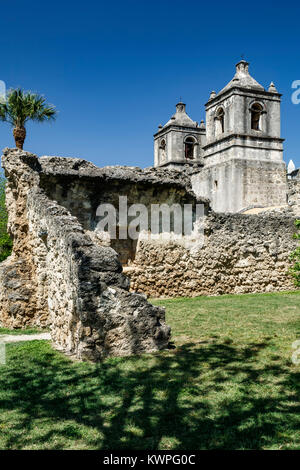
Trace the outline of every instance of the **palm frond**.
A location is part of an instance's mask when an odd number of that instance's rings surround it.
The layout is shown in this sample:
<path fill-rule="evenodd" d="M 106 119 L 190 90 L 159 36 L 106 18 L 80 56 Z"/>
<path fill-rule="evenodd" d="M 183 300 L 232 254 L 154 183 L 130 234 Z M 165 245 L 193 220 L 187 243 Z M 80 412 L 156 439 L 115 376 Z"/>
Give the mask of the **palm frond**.
<path fill-rule="evenodd" d="M 19 88 L 15 89 L 8 90 L 7 98 L 5 103 L 0 103 L 0 120 L 8 122 L 14 126 L 19 127 L 24 127 L 26 122 L 30 120 L 41 122 L 55 119 L 57 112 L 54 106 L 47 104 L 45 98 L 38 94 L 28 91 L 26 92 Z"/>

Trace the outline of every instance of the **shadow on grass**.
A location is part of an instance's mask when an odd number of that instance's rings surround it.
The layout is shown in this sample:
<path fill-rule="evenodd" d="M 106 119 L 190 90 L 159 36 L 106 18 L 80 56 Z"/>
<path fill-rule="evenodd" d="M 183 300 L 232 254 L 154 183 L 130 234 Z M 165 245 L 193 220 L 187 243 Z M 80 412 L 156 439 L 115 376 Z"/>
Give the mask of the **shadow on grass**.
<path fill-rule="evenodd" d="M 299 395 L 300 373 L 292 371 L 291 366 L 275 355 L 264 362 L 260 357 L 268 347 L 268 342 L 251 344 L 244 348 L 238 348 L 231 344 L 218 343 L 204 345 L 186 344 L 171 352 L 132 358 L 112 359 L 97 365 L 72 363 L 62 358 L 45 343 L 40 358 L 19 366 L 2 368 L 0 384 L 7 390 L 0 400 L 1 413 L 14 411 L 16 418 L 12 418 L 5 440 L 5 448 L 20 448 L 36 446 L 40 448 L 61 448 L 63 440 L 66 448 L 75 448 L 79 440 L 84 448 L 115 449 L 159 449 L 163 448 L 184 449 L 255 449 L 295 445 L 293 437 L 297 431 L 297 443 L 299 447 Z M 42 426 L 40 432 L 33 431 L 38 426 Z"/>

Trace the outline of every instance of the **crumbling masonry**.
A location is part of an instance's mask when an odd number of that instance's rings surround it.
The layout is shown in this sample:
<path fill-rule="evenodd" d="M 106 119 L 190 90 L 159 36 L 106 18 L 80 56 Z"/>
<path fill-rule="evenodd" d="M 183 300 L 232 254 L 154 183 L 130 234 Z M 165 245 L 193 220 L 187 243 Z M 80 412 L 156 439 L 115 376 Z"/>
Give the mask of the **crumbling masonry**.
<path fill-rule="evenodd" d="M 65 207 L 49 197 L 43 186 L 43 181 L 51 179 L 48 175 L 52 171 L 52 178 L 60 177 L 60 159 L 52 158 L 38 159 L 35 155 L 15 150 L 5 150 L 2 161 L 8 181 L 7 188 L 7 204 L 9 216 L 8 228 L 14 240 L 14 247 L 12 256 L 1 264 L 0 279 L 0 319 L 2 324 L 8 327 L 24 327 L 28 325 L 50 326 L 53 343 L 58 348 L 81 359 L 100 360 L 109 355 L 125 355 L 156 351 L 167 347 L 170 336 L 170 328 L 166 325 L 164 309 L 150 305 L 143 295 L 129 293 L 129 280 L 123 273 L 117 254 L 112 248 L 95 244 L 74 215 Z M 90 172 L 95 166 L 81 160 L 71 159 L 66 161 L 68 168 L 68 176 L 80 186 L 86 171 Z M 101 180 L 97 179 L 97 183 L 101 188 Z M 76 197 L 80 200 L 80 188 Z M 103 181 L 109 176 L 104 174 Z"/>
<path fill-rule="evenodd" d="M 3 326 L 18 328 L 29 326 L 50 326 L 53 343 L 55 347 L 78 358 L 96 361 L 110 355 L 125 355 L 156 351 L 167 347 L 170 337 L 170 328 L 166 325 L 164 310 L 148 303 L 145 294 L 155 297 L 214 295 L 229 293 L 266 292 L 294 289 L 293 281 L 288 272 L 290 265 L 289 256 L 297 242 L 293 238 L 295 220 L 299 215 L 299 181 L 287 182 L 288 204 L 280 208 L 250 210 L 246 213 L 213 213 L 207 200 L 197 198 L 192 189 L 194 170 L 189 167 L 179 171 L 160 168 L 141 169 L 128 167 L 112 167 L 100 168 L 82 159 L 54 157 L 37 157 L 32 154 L 14 149 L 5 149 L 2 162 L 7 180 L 7 204 L 9 216 L 8 228 L 14 242 L 13 253 L 0 267 L 0 321 Z M 203 247 L 196 251 L 191 244 L 178 242 L 171 238 L 156 240 L 110 240 L 101 238 L 95 229 L 97 224 L 96 210 L 100 203 L 110 203 L 117 206 L 119 196 L 127 196 L 128 204 L 141 203 L 148 207 L 152 204 L 203 204 L 205 217 Z"/>

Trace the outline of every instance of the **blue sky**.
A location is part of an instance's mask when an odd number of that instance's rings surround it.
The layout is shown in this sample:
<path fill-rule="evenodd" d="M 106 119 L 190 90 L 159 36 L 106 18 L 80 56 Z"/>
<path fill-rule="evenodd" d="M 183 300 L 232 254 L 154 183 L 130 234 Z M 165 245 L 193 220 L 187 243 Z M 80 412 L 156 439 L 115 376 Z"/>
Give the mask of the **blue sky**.
<path fill-rule="evenodd" d="M 244 4 L 240 2 L 158 1 L 93 1 L 77 2 L 53 0 L 49 2 L 16 0 L 12 2 L 1 2 L 1 63 L 0 80 L 4 80 L 9 88 L 18 86 L 45 94 L 49 102 L 56 105 L 60 114 L 54 124 L 34 124 L 29 126 L 25 149 L 39 155 L 54 155 L 82 157 L 100 166 L 117 164 L 124 165 L 150 166 L 153 162 L 153 134 L 160 123 L 164 124 L 174 112 L 174 106 L 181 96 L 192 119 L 199 121 L 205 118 L 204 105 L 212 89 L 218 91 L 233 77 L 235 64 L 243 54 L 250 63 L 250 73 L 266 88 L 272 80 L 283 95 L 282 108 L 282 137 L 286 139 L 284 156 L 286 161 L 293 157 L 296 166 L 300 166 L 300 106 L 291 103 L 292 81 L 300 79 L 299 7 L 293 2 L 276 3 L 269 1 Z M 1 148 L 15 146 L 8 124 L 0 123 Z"/>

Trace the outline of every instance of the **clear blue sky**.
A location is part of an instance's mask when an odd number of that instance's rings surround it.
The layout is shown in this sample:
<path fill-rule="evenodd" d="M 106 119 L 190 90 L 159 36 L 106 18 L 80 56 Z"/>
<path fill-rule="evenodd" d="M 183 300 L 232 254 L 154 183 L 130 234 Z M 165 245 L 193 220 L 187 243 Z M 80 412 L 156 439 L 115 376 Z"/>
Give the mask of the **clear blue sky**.
<path fill-rule="evenodd" d="M 29 126 L 25 149 L 40 155 L 82 156 L 100 166 L 117 164 L 126 165 L 151 166 L 153 161 L 153 134 L 160 123 L 164 124 L 174 112 L 174 106 L 181 95 L 191 117 L 198 121 L 205 118 L 204 105 L 212 89 L 218 91 L 234 76 L 234 66 L 243 54 L 250 63 L 250 72 L 266 88 L 272 80 L 283 95 L 282 108 L 282 135 L 285 139 L 285 160 L 292 158 L 300 167 L 300 107 L 291 103 L 291 83 L 300 78 L 299 6 L 292 2 L 211 2 L 167 0 L 137 1 L 89 1 L 81 2 L 53 0 L 49 2 L 16 0 L 12 2 L 1 2 L 1 66 L 0 79 L 5 81 L 8 87 L 21 87 L 42 93 L 59 109 L 59 117 L 54 124 L 34 124 Z M 14 145 L 10 127 L 0 122 L 1 148 Z"/>

